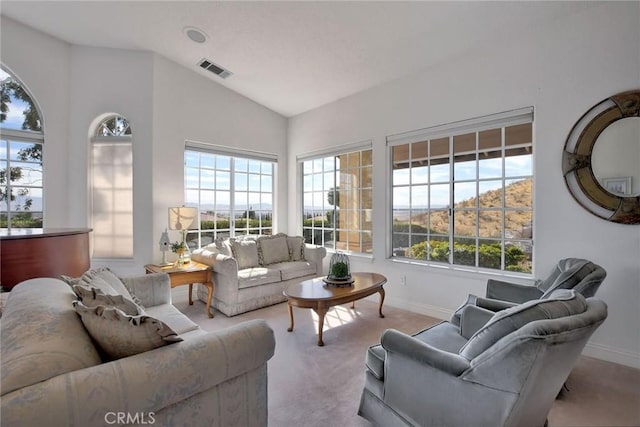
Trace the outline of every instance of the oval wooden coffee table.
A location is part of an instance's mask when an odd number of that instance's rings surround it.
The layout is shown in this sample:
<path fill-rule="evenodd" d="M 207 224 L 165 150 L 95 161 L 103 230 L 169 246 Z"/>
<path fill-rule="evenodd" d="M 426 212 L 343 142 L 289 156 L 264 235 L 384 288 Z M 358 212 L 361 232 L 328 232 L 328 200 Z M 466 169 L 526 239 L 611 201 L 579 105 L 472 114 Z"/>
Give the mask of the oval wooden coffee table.
<path fill-rule="evenodd" d="M 297 284 L 290 285 L 283 293 L 288 299 L 288 308 L 290 319 L 290 326 L 287 330 L 291 332 L 294 327 L 293 306 L 313 309 L 317 314 L 319 319 L 318 332 L 318 346 L 323 346 L 323 328 L 325 315 L 330 307 L 351 302 L 353 309 L 355 301 L 376 293 L 380 293 L 379 316 L 383 319 L 382 306 L 384 301 L 385 293 L 383 286 L 387 281 L 386 277 L 377 273 L 370 273 L 358 272 L 351 275 L 355 282 L 350 286 L 339 287 L 327 285 L 323 280 L 325 276 L 304 281 Z"/>

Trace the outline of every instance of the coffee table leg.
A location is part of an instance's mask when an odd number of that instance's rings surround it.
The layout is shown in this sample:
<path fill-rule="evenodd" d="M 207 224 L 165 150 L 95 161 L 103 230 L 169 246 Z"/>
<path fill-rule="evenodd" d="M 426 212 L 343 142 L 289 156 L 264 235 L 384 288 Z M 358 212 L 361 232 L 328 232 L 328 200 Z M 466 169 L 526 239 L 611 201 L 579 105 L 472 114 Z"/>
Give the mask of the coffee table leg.
<path fill-rule="evenodd" d="M 326 312 L 327 314 L 327 308 L 322 306 L 320 306 L 313 310 L 317 312 L 318 318 L 318 341 L 317 345 L 320 346 L 324 346 L 323 337 L 323 328 Z"/>
<path fill-rule="evenodd" d="M 189 285 L 189 305 L 193 305 L 192 295 L 193 285 L 191 282 Z"/>
<path fill-rule="evenodd" d="M 382 312 L 382 307 L 384 300 L 385 296 L 385 292 L 383 288 L 379 288 L 381 289 L 378 291 L 380 295 L 379 312 L 379 316 L 380 318 L 384 318 L 385 317 L 383 313 Z"/>
<path fill-rule="evenodd" d="M 212 282 L 209 282 L 204 285 L 208 288 L 208 294 L 206 306 L 207 313 L 209 318 L 213 318 L 214 316 L 212 312 L 211 311 L 211 303 L 214 290 L 214 286 Z"/>
<path fill-rule="evenodd" d="M 288 309 L 290 320 L 290 326 L 287 330 L 288 332 L 292 332 L 294 327 L 294 323 L 293 310 L 292 306 L 289 303 L 288 305 Z"/>
<path fill-rule="evenodd" d="M 351 304 L 351 309 L 355 309 L 355 302 L 354 300 Z"/>

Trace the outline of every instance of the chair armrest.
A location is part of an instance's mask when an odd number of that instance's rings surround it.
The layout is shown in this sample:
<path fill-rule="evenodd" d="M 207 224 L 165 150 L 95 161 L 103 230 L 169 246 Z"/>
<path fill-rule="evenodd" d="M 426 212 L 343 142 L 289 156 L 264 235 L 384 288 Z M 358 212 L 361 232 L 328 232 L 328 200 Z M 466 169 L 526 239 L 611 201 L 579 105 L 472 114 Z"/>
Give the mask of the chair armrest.
<path fill-rule="evenodd" d="M 501 300 L 487 298 L 477 297 L 475 301 L 475 305 L 484 309 L 491 310 L 489 311 L 495 312 L 510 308 L 518 305 L 518 303 Z"/>
<path fill-rule="evenodd" d="M 491 279 L 487 281 L 486 298 L 515 302 L 516 303 L 522 303 L 531 300 L 540 298 L 543 294 L 539 289 L 534 286 L 512 283 Z"/>
<path fill-rule="evenodd" d="M 486 324 L 494 315 L 495 311 L 473 305 L 463 307 L 460 318 L 460 334 L 467 339 L 468 339 Z"/>
<path fill-rule="evenodd" d="M 141 276 L 120 278 L 131 294 L 135 296 L 144 307 L 150 307 L 165 304 L 171 304 L 171 285 L 169 275 L 165 273 L 154 273 Z"/>
<path fill-rule="evenodd" d="M 9 425 L 55 425 L 104 426 L 107 412 L 144 413 L 154 413 L 188 399 L 227 381 L 263 366 L 274 355 L 275 341 L 273 331 L 264 320 L 252 320 L 229 328 L 188 338 L 183 341 L 143 353 L 61 375 L 2 396 L 2 423 Z"/>
<path fill-rule="evenodd" d="M 464 357 L 438 349 L 408 335 L 396 330 L 388 329 L 383 334 L 381 338 L 381 343 L 384 349 L 390 352 L 395 352 L 403 355 L 420 363 L 429 365 L 435 368 L 453 375 L 458 376 L 469 367 L 469 361 Z"/>

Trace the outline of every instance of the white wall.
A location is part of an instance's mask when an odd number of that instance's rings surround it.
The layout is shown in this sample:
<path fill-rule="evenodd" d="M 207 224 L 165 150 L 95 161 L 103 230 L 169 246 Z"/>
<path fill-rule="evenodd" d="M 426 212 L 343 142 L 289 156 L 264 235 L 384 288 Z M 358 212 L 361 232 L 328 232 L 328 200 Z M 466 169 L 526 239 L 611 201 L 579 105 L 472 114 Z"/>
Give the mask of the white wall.
<path fill-rule="evenodd" d="M 275 229 L 287 229 L 287 122 L 284 117 L 185 68 L 149 52 L 69 45 L 2 16 L 2 63 L 26 84 L 41 108 L 45 123 L 45 227 L 88 227 L 89 198 L 88 183 L 89 136 L 92 122 L 103 113 L 117 113 L 126 117 L 132 126 L 134 155 L 134 260 L 93 261 L 93 266 L 108 265 L 121 275 L 142 273 L 144 264 L 160 261 L 161 255 L 157 243 L 167 223 L 167 207 L 183 204 L 183 156 L 186 139 L 277 154 L 279 159 L 278 172 L 279 184 L 276 202 L 280 213 L 275 219 Z"/>
<path fill-rule="evenodd" d="M 0 49 L 0 60 L 27 88 L 36 102 L 42 116 L 45 141 L 43 155 L 44 161 L 44 175 L 46 182 L 44 189 L 44 208 L 46 212 L 43 226 L 51 228 L 67 226 L 80 227 L 85 223 L 74 223 L 69 216 L 69 204 L 73 201 L 66 190 L 68 165 L 67 157 L 69 133 L 70 63 L 70 45 L 31 29 L 0 15 L 1 40 Z"/>
<path fill-rule="evenodd" d="M 593 216 L 577 204 L 566 189 L 561 169 L 561 158 L 565 140 L 575 121 L 593 105 L 615 93 L 640 87 L 640 3 L 600 3 L 567 19 L 535 27 L 535 33 L 515 34 L 418 74 L 382 85 L 290 119 L 289 124 L 289 175 L 296 175 L 295 155 L 350 142 L 372 139 L 374 149 L 374 255 L 373 260 L 351 257 L 355 269 L 372 269 L 388 276 L 387 303 L 445 319 L 469 294 L 484 295 L 486 276 L 393 262 L 385 258 L 389 211 L 385 136 L 527 106 L 534 106 L 535 158 L 534 223 L 535 257 L 534 266 L 536 278 L 545 276 L 559 259 L 569 257 L 587 258 L 605 267 L 609 275 L 597 294 L 609 305 L 609 318 L 594 335 L 587 349 L 588 354 L 640 368 L 640 227 L 610 223 Z M 301 229 L 299 212 L 299 179 L 289 182 L 289 216 L 298 222 L 293 232 Z M 406 273 L 408 283 L 403 287 L 398 278 Z"/>
<path fill-rule="evenodd" d="M 161 233 L 167 225 L 167 207 L 180 205 L 184 202 L 183 166 L 184 141 L 188 140 L 244 149 L 272 153 L 278 156 L 277 178 L 278 186 L 275 204 L 279 213 L 274 219 L 275 230 L 287 230 L 287 150 L 286 143 L 287 123 L 286 118 L 220 85 L 160 56 L 156 55 L 154 59 L 154 103 L 153 180 L 154 208 L 154 243 L 158 241 Z M 169 231 L 171 240 L 178 240 L 177 232 Z M 154 259 L 159 261 L 161 254 L 157 249 Z"/>

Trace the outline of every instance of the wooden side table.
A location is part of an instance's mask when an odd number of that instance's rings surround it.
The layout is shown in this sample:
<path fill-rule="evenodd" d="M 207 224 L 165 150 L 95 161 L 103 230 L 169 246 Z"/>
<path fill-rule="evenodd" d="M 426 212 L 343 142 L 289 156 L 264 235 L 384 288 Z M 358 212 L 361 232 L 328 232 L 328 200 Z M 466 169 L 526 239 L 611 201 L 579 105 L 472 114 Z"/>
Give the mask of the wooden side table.
<path fill-rule="evenodd" d="M 212 271 L 210 266 L 192 260 L 191 262 L 179 267 L 174 265 L 162 266 L 151 264 L 145 265 L 146 274 L 155 273 L 167 273 L 170 277 L 171 288 L 183 285 L 189 285 L 189 304 L 193 305 L 192 295 L 193 283 L 201 283 L 208 288 L 208 294 L 206 306 L 206 311 L 209 318 L 215 317 L 211 311 L 211 303 L 214 291 L 214 284 L 212 276 Z"/>

